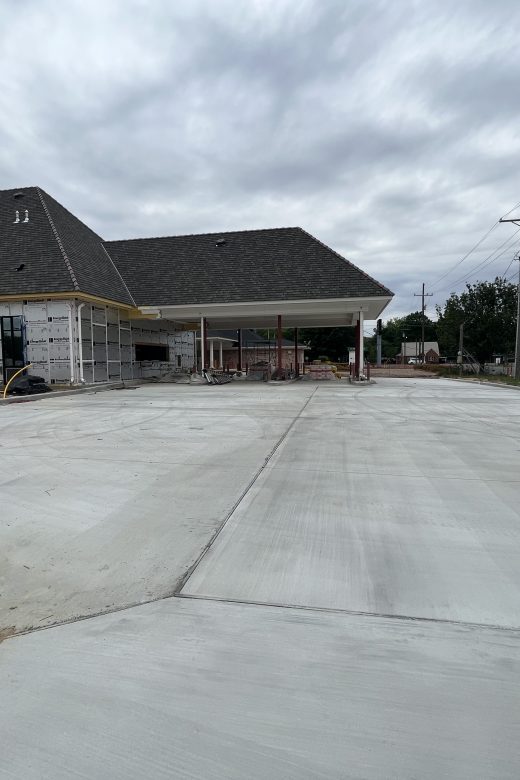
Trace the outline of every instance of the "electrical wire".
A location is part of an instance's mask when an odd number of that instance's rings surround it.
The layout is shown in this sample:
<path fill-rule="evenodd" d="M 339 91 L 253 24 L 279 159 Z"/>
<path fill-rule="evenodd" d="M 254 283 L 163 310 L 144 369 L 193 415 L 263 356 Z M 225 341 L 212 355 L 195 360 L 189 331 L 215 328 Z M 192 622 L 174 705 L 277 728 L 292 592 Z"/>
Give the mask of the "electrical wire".
<path fill-rule="evenodd" d="M 476 266 L 466 275 L 457 280 L 454 284 L 459 284 L 466 281 L 490 266 L 497 260 L 512 249 L 517 244 L 520 242 L 519 237 L 511 241 L 511 237 L 507 242 L 505 242 L 498 247 L 495 251 Z M 504 247 L 504 243 L 507 244 L 504 250 L 495 256 L 493 256 L 497 251 L 503 247 Z M 520 228 L 514 234 L 520 232 Z"/>
<path fill-rule="evenodd" d="M 516 209 L 520 207 L 520 201 L 511 209 L 492 225 L 492 226 L 474 246 L 451 268 L 431 283 L 432 288 L 454 271 L 458 267 L 478 248 L 500 223 L 500 219 L 504 219 Z"/>
<path fill-rule="evenodd" d="M 502 279 L 504 279 L 511 266 L 513 262 L 516 258 L 514 256 L 510 261 L 508 265 L 505 270 L 501 276 Z"/>
<path fill-rule="evenodd" d="M 453 281 L 441 288 L 434 289 L 433 292 L 437 293 L 448 289 L 450 286 L 454 288 L 459 284 L 468 280 L 473 276 L 492 264 L 512 248 L 520 239 L 515 237 L 520 231 L 519 227 L 513 234 L 501 244 L 491 253 L 470 270 L 468 273 L 454 281 Z M 504 247 L 505 247 L 502 252 L 498 251 Z"/>

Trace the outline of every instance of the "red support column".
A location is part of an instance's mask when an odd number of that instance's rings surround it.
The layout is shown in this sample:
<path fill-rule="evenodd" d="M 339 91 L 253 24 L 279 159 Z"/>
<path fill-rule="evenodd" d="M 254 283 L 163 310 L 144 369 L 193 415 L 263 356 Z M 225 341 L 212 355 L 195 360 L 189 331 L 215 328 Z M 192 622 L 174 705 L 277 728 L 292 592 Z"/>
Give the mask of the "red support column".
<path fill-rule="evenodd" d="M 295 377 L 299 377 L 300 372 L 299 369 L 299 365 L 298 342 L 298 328 L 294 328 L 294 348 L 295 356 L 294 360 L 295 364 Z"/>
<path fill-rule="evenodd" d="M 355 354 L 354 375 L 355 379 L 359 379 L 360 371 L 360 324 L 359 319 L 355 327 Z"/>
<path fill-rule="evenodd" d="M 204 365 L 206 369 L 211 368 L 209 364 L 208 341 L 207 331 L 208 332 L 207 320 L 208 319 L 204 318 L 204 337 L 201 345 L 204 352 Z"/>
<path fill-rule="evenodd" d="M 241 372 L 242 370 L 242 330 L 238 328 L 238 348 L 237 367 L 237 371 Z"/>
<path fill-rule="evenodd" d="M 283 362 L 282 359 L 282 336 L 283 338 L 282 329 L 282 319 L 281 315 L 278 315 L 277 322 L 277 368 L 281 375 Z"/>

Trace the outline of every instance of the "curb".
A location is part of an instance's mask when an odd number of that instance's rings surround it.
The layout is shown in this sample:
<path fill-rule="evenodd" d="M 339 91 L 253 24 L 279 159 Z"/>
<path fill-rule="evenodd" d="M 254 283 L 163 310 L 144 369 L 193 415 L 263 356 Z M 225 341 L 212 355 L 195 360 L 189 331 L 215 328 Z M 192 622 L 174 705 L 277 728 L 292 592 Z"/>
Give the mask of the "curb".
<path fill-rule="evenodd" d="M 123 382 L 118 382 L 84 386 L 73 389 L 61 391 L 53 391 L 46 393 L 40 393 L 32 395 L 8 396 L 6 399 L 0 398 L 0 406 L 11 404 L 33 402 L 47 399 L 64 397 L 79 394 L 96 393 L 116 389 L 123 389 L 127 387 L 137 386 L 141 384 L 140 382 Z"/>
<path fill-rule="evenodd" d="M 452 377 L 439 377 L 439 379 L 445 379 L 449 381 L 453 381 L 458 382 L 469 384 L 477 384 L 483 386 L 489 386 L 510 389 L 516 390 L 520 390 L 520 385 L 514 385 L 502 382 L 494 382 L 485 380 L 481 380 L 463 379 Z"/>

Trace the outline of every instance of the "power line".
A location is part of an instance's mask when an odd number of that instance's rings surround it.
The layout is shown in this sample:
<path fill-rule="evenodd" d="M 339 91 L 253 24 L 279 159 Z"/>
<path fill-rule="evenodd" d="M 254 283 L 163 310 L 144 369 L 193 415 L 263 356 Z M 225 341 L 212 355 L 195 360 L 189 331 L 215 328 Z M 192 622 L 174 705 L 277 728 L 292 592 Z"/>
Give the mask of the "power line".
<path fill-rule="evenodd" d="M 500 224 L 500 220 L 505 218 L 515 210 L 520 207 L 520 201 L 511 209 L 492 225 L 492 226 L 476 244 L 451 268 L 431 283 L 432 287 L 436 285 L 454 271 L 458 267 L 480 246 L 496 227 Z"/>
<path fill-rule="evenodd" d="M 513 240 L 509 239 L 505 242 L 507 245 L 504 250 L 495 256 L 492 256 L 505 245 L 501 244 L 495 251 L 476 266 L 466 275 L 457 280 L 452 284 L 459 284 L 470 279 L 470 278 L 491 265 L 497 260 L 512 249 L 514 245 L 518 243 L 520 239 L 515 239 Z M 519 230 L 514 234 L 520 232 L 520 227 Z"/>
<path fill-rule="evenodd" d="M 507 267 L 501 276 L 501 278 L 505 278 L 506 275 L 513 262 L 516 258 L 514 256 L 510 261 Z"/>
<path fill-rule="evenodd" d="M 447 289 L 450 286 L 456 287 L 455 286 L 467 280 L 477 273 L 497 260 L 514 246 L 520 239 L 515 239 L 515 237 L 520 231 L 520 227 L 514 233 L 485 258 L 481 261 L 468 273 L 456 280 L 451 282 L 444 287 L 435 289 L 434 292 L 440 292 Z M 497 255 L 496 253 L 505 246 L 505 249 Z"/>

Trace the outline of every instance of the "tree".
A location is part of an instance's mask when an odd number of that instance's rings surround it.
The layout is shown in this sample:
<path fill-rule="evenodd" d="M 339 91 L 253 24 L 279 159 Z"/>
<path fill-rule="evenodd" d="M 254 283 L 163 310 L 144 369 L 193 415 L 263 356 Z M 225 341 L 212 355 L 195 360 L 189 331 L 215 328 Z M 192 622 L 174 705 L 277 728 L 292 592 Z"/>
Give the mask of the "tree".
<path fill-rule="evenodd" d="M 498 277 L 492 282 L 478 282 L 471 285 L 467 283 L 465 291 L 458 295 L 453 292 L 443 306 L 437 306 L 438 319 L 437 328 L 441 349 L 449 357 L 455 357 L 459 347 L 459 335 L 460 325 L 464 323 L 464 347 L 478 360 L 482 362 L 492 359 L 494 354 L 506 354 L 514 352 L 517 303 L 517 286 Z"/>
<path fill-rule="evenodd" d="M 333 361 L 344 362 L 348 362 L 348 353 L 349 347 L 354 347 L 355 343 L 355 329 L 352 327 L 337 327 L 335 328 L 304 328 L 299 331 L 299 340 L 310 345 L 311 348 L 308 354 L 311 360 L 326 356 L 328 358 Z"/>
<path fill-rule="evenodd" d="M 423 312 L 418 311 L 402 317 L 390 319 L 382 327 L 382 352 L 383 358 L 392 359 L 401 352 L 403 341 L 421 342 Z M 425 341 L 437 341 L 436 323 L 424 315 L 424 325 Z M 370 362 L 375 362 L 376 354 L 376 337 L 375 335 L 366 340 L 367 355 Z"/>

